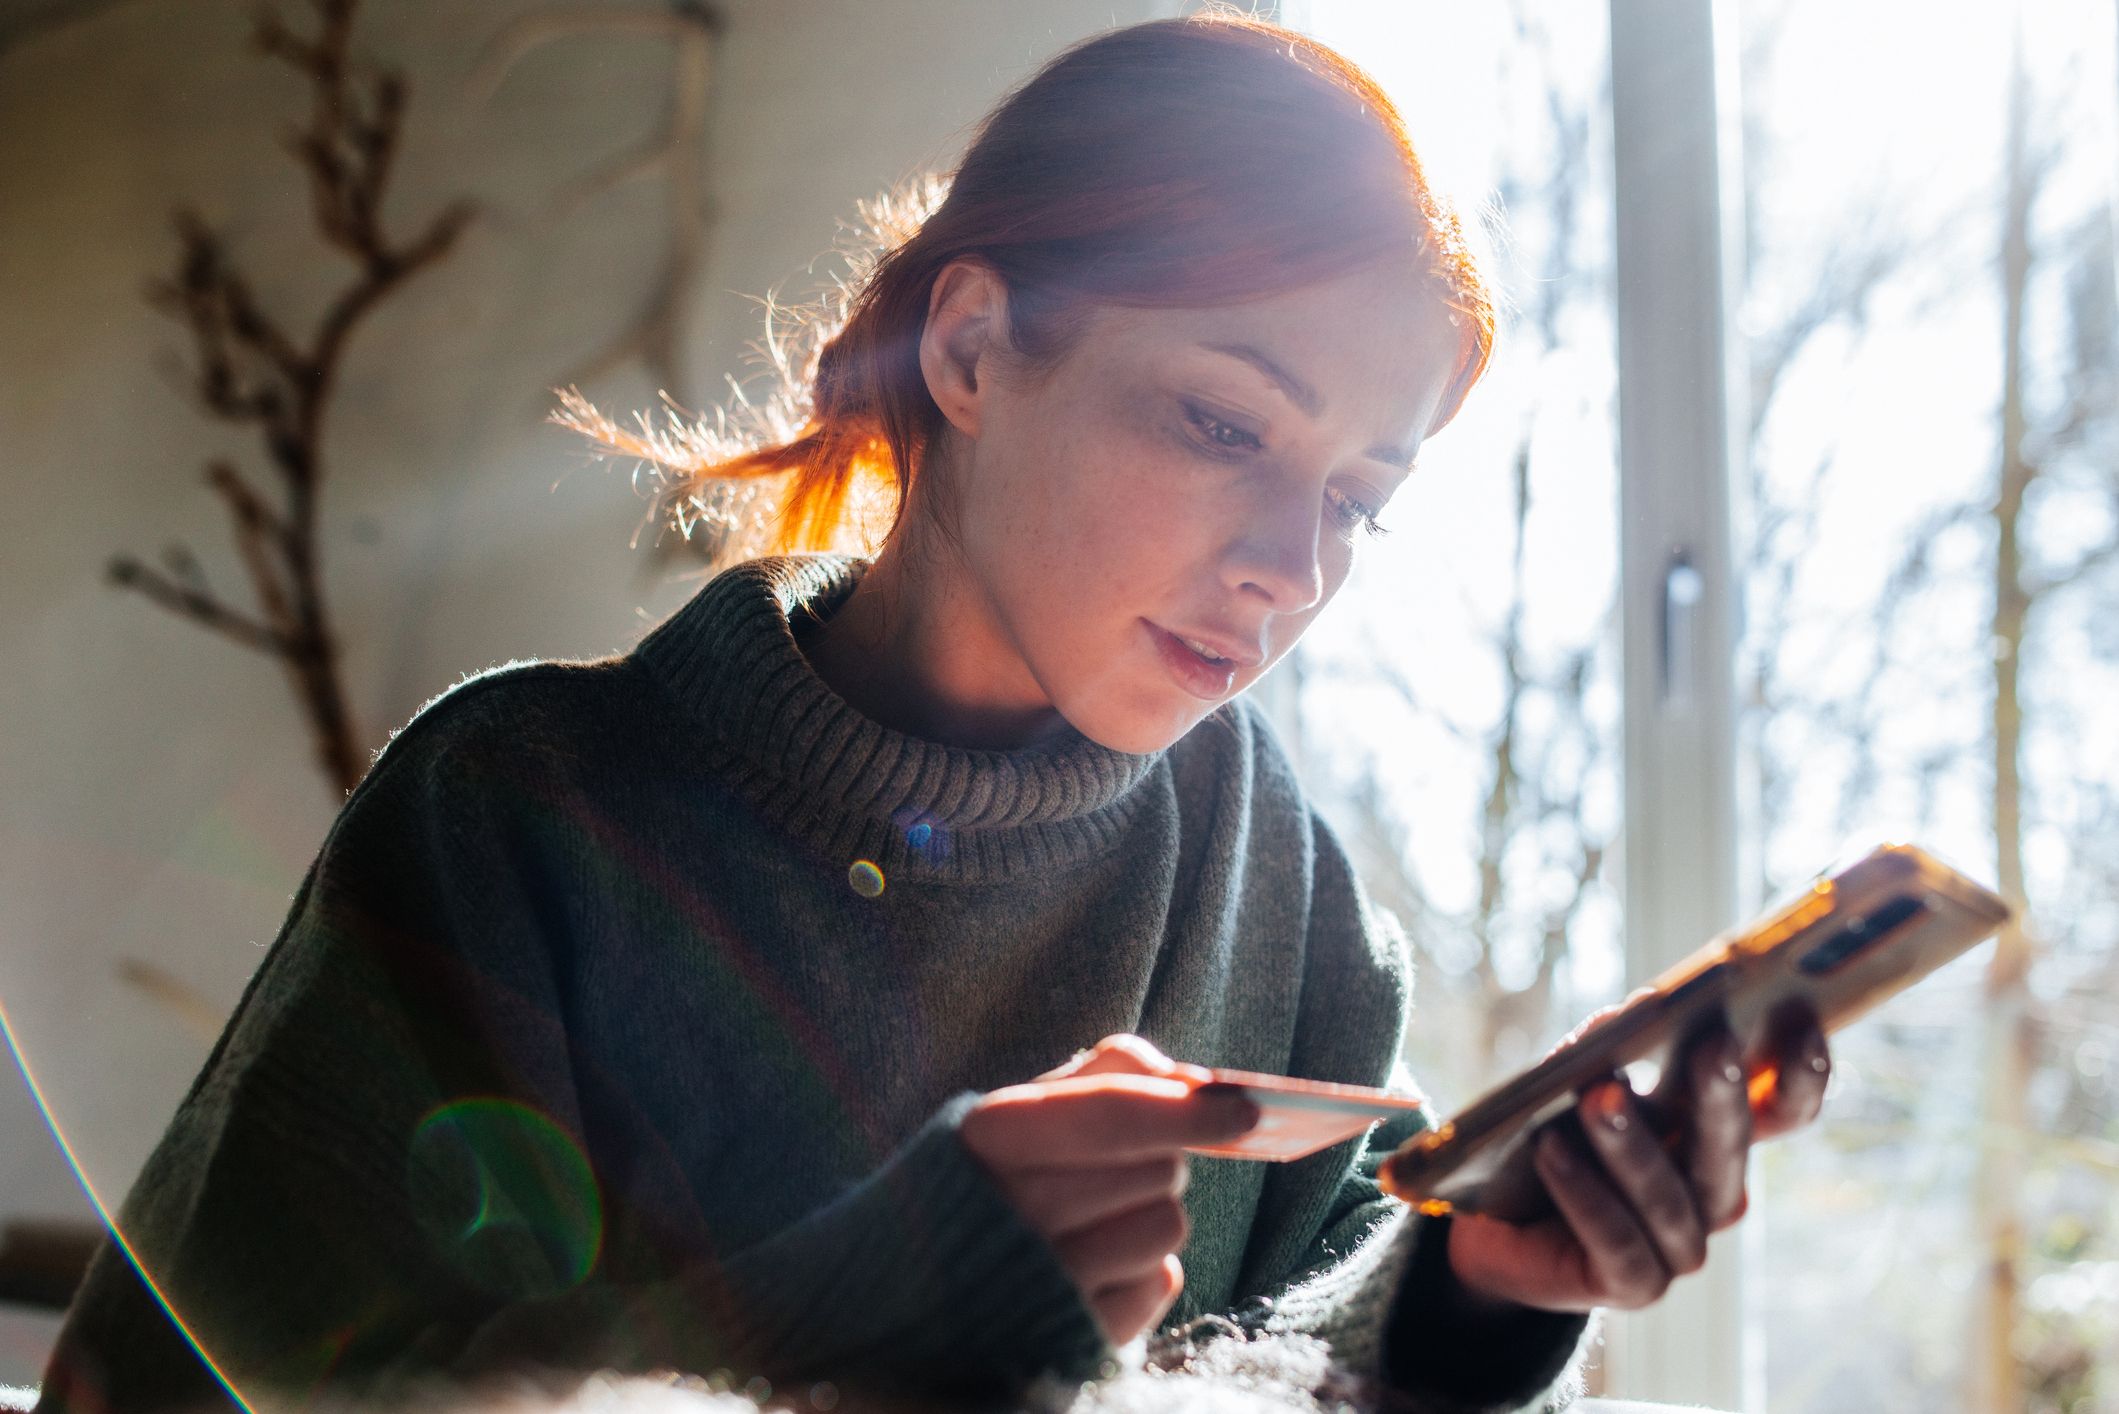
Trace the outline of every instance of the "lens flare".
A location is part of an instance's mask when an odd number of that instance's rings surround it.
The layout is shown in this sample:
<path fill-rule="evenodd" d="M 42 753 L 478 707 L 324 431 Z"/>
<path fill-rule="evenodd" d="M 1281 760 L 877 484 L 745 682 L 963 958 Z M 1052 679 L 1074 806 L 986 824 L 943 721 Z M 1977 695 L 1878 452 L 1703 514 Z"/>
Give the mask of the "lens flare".
<path fill-rule="evenodd" d="M 882 870 L 873 862 L 864 859 L 855 861 L 848 871 L 849 884 L 861 897 L 873 899 L 880 896 L 885 890 L 885 879 Z"/>
<path fill-rule="evenodd" d="M 583 1281 L 595 1267 L 603 1235 L 603 1207 L 589 1160 L 566 1130 L 531 1106 L 504 1098 L 479 1096 L 442 1105 L 423 1118 L 413 1136 L 407 1163 L 407 1190 L 423 1230 L 454 1266 L 481 1288 L 508 1296 L 557 1294 Z"/>
<path fill-rule="evenodd" d="M 90 1182 L 76 1152 L 57 1123 L 46 1096 L 19 1043 L 17 1032 L 3 1005 L 0 1005 L 0 1034 L 4 1034 L 8 1050 L 21 1071 L 37 1107 L 71 1169 L 114 1244 L 132 1266 L 146 1288 L 227 1394 L 247 1414 L 257 1414 L 219 1365 L 209 1355 L 195 1333 L 182 1318 L 117 1225 L 113 1214 Z M 88 1391 L 75 1390 L 76 1398 Z"/>
<path fill-rule="evenodd" d="M 925 808 L 917 805 L 907 805 L 894 810 L 892 818 L 912 854 L 929 863 L 939 863 L 947 859 L 950 853 L 949 833 L 944 823 Z"/>

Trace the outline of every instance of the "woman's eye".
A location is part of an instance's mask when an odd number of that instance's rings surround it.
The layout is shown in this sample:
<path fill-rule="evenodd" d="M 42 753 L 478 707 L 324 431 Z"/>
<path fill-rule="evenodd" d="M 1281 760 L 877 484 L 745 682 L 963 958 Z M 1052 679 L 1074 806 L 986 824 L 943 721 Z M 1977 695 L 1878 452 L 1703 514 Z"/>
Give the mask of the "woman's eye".
<path fill-rule="evenodd" d="M 1195 405 L 1186 402 L 1184 406 L 1186 418 L 1216 447 L 1227 450 L 1262 449 L 1263 443 L 1255 434 L 1214 417 Z"/>
<path fill-rule="evenodd" d="M 1215 417 L 1197 405 L 1188 402 L 1183 404 L 1186 418 L 1216 448 L 1229 451 L 1262 450 L 1264 445 L 1258 436 L 1245 429 Z M 1387 529 L 1378 524 L 1379 510 L 1335 487 L 1327 489 L 1326 496 L 1334 519 L 1341 531 L 1349 533 L 1359 528 L 1374 536 L 1388 534 Z"/>
<path fill-rule="evenodd" d="M 1380 511 L 1336 488 L 1328 488 L 1327 499 L 1332 508 L 1334 516 L 1343 530 L 1350 532 L 1358 528 L 1373 536 L 1385 535 L 1389 531 L 1377 522 Z"/>

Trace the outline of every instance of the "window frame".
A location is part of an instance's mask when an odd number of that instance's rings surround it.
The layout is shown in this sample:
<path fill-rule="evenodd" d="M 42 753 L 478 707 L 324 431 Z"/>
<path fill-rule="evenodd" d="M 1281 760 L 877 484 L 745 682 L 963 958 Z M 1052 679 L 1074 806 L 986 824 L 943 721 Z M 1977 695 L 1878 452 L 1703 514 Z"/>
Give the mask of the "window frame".
<path fill-rule="evenodd" d="M 1738 882 L 1758 877 L 1742 858 L 1754 838 L 1739 794 L 1735 654 L 1741 623 L 1737 558 L 1746 531 L 1732 486 L 1744 420 L 1743 358 L 1732 315 L 1742 282 L 1742 161 L 1735 0 L 1701 0 L 1679 7 L 1610 0 L 1618 404 L 1626 968 L 1629 988 L 1639 986 L 1760 905 Z M 1735 1408 L 1763 1407 L 1763 1345 L 1744 1322 L 1744 1250 L 1761 1236 L 1760 1214 L 1713 1239 L 1711 1261 L 1648 1311 L 1606 1314 L 1606 1368 L 1612 1393 Z"/>

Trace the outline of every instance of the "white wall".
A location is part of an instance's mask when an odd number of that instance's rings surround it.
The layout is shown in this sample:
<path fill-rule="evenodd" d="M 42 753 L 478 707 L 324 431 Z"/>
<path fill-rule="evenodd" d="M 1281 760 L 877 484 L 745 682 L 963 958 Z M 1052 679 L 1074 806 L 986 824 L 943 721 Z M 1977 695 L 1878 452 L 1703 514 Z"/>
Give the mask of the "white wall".
<path fill-rule="evenodd" d="M 172 360 L 191 358 L 187 331 L 143 301 L 142 283 L 169 270 L 177 248 L 166 212 L 192 201 L 223 231 L 272 310 L 307 323 L 350 268 L 315 240 L 301 177 L 275 138 L 306 115 L 307 91 L 282 65 L 246 51 L 248 0 L 133 0 L 0 50 L 0 701 L 0 998 L 90 1180 L 115 1205 L 202 1061 L 211 1040 L 117 976 L 120 957 L 151 959 L 229 1010 L 271 940 L 336 808 L 287 685 L 274 665 L 103 581 L 107 558 L 183 540 L 226 595 L 248 603 L 219 502 L 198 480 L 206 457 L 226 454 L 269 482 L 252 437 L 196 413 Z M 523 219 L 475 228 L 445 264 L 418 275 L 357 331 L 330 426 L 322 519 L 326 578 L 355 710 L 369 750 L 461 674 L 518 656 L 592 656 L 625 648 L 695 587 L 647 580 L 626 541 L 643 510 L 617 466 L 584 462 L 576 435 L 544 424 L 550 386 L 629 317 L 651 282 L 664 233 L 659 183 L 618 187 L 561 222 L 539 224 L 534 207 L 565 181 L 636 142 L 661 120 L 669 79 L 662 48 L 645 38 L 576 38 L 531 53 L 487 107 L 472 104 L 463 81 L 485 38 L 539 4 L 518 0 L 370 0 L 356 39 L 409 78 L 409 139 L 387 209 L 400 235 L 460 194 Z M 718 207 L 680 395 L 694 405 L 715 393 L 759 328 L 751 294 L 809 294 L 801 276 L 862 198 L 922 163 L 948 168 L 976 120 L 1002 91 L 1064 45 L 1101 28 L 1189 8 L 1174 0 L 721 0 L 731 21 L 716 66 L 708 182 Z M 89 1213 L 17 1073 L 0 1072 L 0 1215 Z M 584 388 L 607 411 L 656 408 L 653 384 L 634 366 Z"/>

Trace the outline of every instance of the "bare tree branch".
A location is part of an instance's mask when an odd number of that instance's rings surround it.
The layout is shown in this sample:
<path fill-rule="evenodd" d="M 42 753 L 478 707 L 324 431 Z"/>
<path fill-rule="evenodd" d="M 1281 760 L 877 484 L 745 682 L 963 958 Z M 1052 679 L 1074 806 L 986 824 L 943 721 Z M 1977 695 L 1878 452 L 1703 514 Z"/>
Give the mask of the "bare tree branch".
<path fill-rule="evenodd" d="M 242 645 L 279 658 L 287 650 L 277 633 L 219 602 L 204 591 L 177 582 L 130 556 L 117 556 L 108 563 L 107 576 L 112 583 L 137 590 L 167 608 Z"/>
<path fill-rule="evenodd" d="M 262 55 L 284 61 L 311 81 L 311 124 L 286 140 L 308 178 L 312 209 L 322 239 L 354 257 L 358 274 L 331 300 L 308 347 L 267 314 L 207 223 L 187 207 L 173 214 L 181 251 L 175 278 L 149 283 L 147 299 L 188 325 L 197 357 L 194 387 L 206 412 L 221 419 L 255 427 L 285 496 L 283 507 L 272 503 L 225 459 L 210 463 L 205 480 L 228 507 L 237 549 L 263 611 L 262 622 L 210 593 L 188 549 L 176 555 L 169 575 L 122 555 L 110 561 L 109 579 L 216 633 L 282 661 L 312 728 L 319 763 L 341 796 L 357 784 L 367 761 L 346 704 L 318 563 L 316 508 L 323 473 L 322 440 L 327 406 L 347 341 L 361 316 L 410 275 L 444 257 L 475 213 L 469 203 L 452 204 L 403 246 L 390 242 L 379 211 L 402 131 L 406 89 L 397 74 L 360 69 L 348 56 L 357 0 L 309 0 L 318 22 L 314 39 L 297 34 L 270 8 L 257 15 L 251 43 Z"/>

